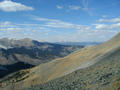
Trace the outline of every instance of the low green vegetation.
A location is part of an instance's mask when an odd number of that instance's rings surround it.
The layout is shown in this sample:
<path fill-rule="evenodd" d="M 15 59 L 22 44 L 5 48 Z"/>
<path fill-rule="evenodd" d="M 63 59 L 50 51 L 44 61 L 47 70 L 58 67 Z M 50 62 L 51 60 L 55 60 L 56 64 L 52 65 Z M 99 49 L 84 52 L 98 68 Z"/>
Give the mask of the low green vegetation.
<path fill-rule="evenodd" d="M 4 88 L 5 87 L 11 83 L 15 83 L 23 80 L 29 77 L 29 70 L 23 70 L 16 72 L 4 78 L 2 78 L 4 79 L 0 81 L 0 87 Z"/>

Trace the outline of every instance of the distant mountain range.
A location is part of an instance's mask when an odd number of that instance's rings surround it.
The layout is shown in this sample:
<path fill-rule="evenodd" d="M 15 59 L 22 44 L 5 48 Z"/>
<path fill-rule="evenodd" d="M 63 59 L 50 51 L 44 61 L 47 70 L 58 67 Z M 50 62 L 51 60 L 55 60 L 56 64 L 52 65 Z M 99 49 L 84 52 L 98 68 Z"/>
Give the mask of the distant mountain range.
<path fill-rule="evenodd" d="M 102 44 L 104 42 L 56 42 L 56 44 L 67 45 L 73 45 L 80 46 L 78 45 L 83 46 L 92 46 Z"/>
<path fill-rule="evenodd" d="M 8 73 L 22 69 L 23 69 L 35 66 L 40 64 L 43 63 L 50 61 L 54 59 L 66 56 L 71 53 L 79 49 L 85 47 L 83 46 L 79 46 L 63 45 L 56 44 L 45 42 L 39 42 L 35 40 L 32 40 L 27 38 L 19 40 L 10 39 L 6 38 L 2 38 L 4 39 L 0 39 L 0 64 L 1 68 L 0 71 L 4 72 L 2 71 L 5 70 L 4 73 L 5 71 L 4 75 L 3 73 L 2 74 L 0 73 L 0 77 L 3 76 Z M 19 67 L 22 66 L 21 68 L 16 68 Z M 11 67 L 13 68 L 10 68 Z"/>
<path fill-rule="evenodd" d="M 74 52 L 69 55 L 62 58 L 55 59 L 51 61 L 32 68 L 31 69 L 27 69 L 21 70 L 17 72 L 11 74 L 1 79 L 0 80 L 0 84 L 1 90 L 119 90 L 120 88 L 120 34 L 119 34 L 110 40 L 104 43 L 99 45 L 86 47 Z"/>

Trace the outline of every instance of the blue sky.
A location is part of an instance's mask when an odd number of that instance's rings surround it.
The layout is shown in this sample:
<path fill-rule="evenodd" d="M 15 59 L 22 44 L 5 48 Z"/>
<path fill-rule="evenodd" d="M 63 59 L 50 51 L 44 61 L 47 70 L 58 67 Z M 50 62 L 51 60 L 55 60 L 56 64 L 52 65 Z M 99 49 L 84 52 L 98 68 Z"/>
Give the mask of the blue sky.
<path fill-rule="evenodd" d="M 17 39 L 25 38 L 29 38 L 41 41 L 56 42 L 64 41 L 79 42 L 101 42 L 105 41 L 109 39 L 115 35 L 120 31 L 120 11 L 119 13 L 120 5 L 120 0 L 0 0 L 0 34 L 1 38 L 5 37 Z"/>

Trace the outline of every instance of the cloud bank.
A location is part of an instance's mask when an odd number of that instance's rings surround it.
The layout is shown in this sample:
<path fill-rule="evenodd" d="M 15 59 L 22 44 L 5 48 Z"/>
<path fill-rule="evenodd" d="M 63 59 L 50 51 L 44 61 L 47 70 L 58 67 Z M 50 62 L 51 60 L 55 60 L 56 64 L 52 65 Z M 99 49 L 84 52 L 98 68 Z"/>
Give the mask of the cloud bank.
<path fill-rule="evenodd" d="M 119 31 L 120 30 L 116 30 L 120 28 L 120 23 L 108 24 L 100 24 L 102 23 L 91 24 L 90 26 L 86 25 L 76 24 L 56 19 L 52 19 L 39 17 L 34 17 L 33 20 L 36 20 L 41 23 L 36 24 L 30 23 L 22 23 L 24 24 L 19 23 L 15 23 L 7 21 L 3 22 L 0 22 L 0 32 L 1 37 L 24 38 L 29 38 L 36 39 L 41 41 L 56 42 L 64 41 L 79 42 L 100 42 L 105 41 L 109 39 L 113 36 L 117 34 Z"/>

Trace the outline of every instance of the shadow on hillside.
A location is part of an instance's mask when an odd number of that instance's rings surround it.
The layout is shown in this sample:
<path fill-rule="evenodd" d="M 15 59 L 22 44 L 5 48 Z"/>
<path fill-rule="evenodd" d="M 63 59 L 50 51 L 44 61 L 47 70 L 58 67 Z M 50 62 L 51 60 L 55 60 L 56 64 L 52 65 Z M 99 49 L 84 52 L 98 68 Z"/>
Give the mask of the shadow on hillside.
<path fill-rule="evenodd" d="M 0 65 L 1 66 L 7 69 L 8 70 L 0 70 L 0 78 L 2 78 L 6 76 L 11 73 L 24 69 L 26 69 L 34 67 L 34 65 L 26 64 L 23 62 L 17 62 L 17 63 L 10 65 Z"/>

